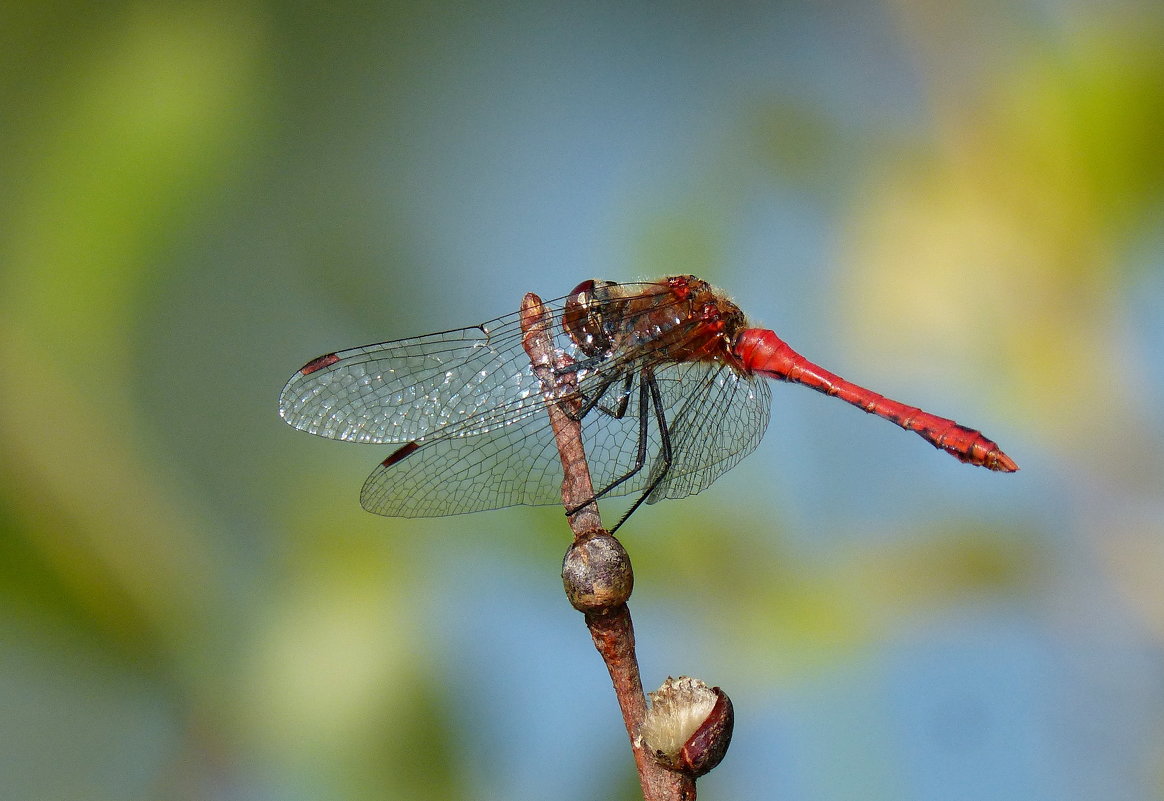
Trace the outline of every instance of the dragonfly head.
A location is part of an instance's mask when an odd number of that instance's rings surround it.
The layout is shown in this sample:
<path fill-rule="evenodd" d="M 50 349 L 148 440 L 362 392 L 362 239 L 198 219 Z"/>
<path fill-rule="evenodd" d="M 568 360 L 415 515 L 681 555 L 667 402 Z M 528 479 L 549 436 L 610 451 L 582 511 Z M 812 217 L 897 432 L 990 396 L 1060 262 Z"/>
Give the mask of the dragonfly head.
<path fill-rule="evenodd" d="M 617 286 L 616 282 L 591 279 L 577 285 L 565 301 L 562 322 L 564 330 L 586 356 L 595 356 L 610 350 L 614 346 L 613 333 L 609 327 L 606 313 L 611 295 L 611 289 Z"/>

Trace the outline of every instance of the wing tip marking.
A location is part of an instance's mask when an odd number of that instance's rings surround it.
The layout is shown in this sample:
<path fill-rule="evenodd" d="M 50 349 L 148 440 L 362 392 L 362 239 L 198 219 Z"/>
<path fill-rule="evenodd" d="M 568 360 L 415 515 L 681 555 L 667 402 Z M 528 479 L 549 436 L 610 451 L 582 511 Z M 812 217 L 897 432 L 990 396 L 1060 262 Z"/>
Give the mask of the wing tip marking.
<path fill-rule="evenodd" d="M 299 370 L 300 375 L 305 376 L 334 364 L 340 360 L 339 356 L 333 352 L 319 357 L 309 362 Z"/>
<path fill-rule="evenodd" d="M 385 468 L 390 467 L 399 462 L 419 449 L 420 447 L 419 443 L 413 441 L 407 443 L 399 448 L 382 461 L 381 466 Z"/>

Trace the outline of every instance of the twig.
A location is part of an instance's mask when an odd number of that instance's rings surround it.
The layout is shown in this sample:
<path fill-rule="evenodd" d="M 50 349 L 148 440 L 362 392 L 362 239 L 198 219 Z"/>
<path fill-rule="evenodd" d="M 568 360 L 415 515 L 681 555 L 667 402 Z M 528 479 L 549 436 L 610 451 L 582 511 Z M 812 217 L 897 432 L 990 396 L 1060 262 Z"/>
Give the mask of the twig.
<path fill-rule="evenodd" d="M 529 292 L 522 301 L 521 315 L 524 347 L 543 388 L 547 408 L 564 471 L 562 498 L 566 510 L 575 510 L 567 517 L 575 538 L 563 572 L 571 602 L 583 612 L 594 643 L 608 668 L 630 741 L 645 801 L 695 801 L 695 779 L 659 766 L 637 739 L 647 707 L 636 656 L 633 624 L 626 602 L 632 583 L 629 558 L 616 539 L 602 527 L 583 444 L 580 419 L 576 414 L 582 404 L 576 393 L 578 376 L 568 355 L 555 348 L 551 334 L 552 314 L 537 295 Z M 586 573 L 586 590 L 591 590 L 605 578 L 594 576 L 608 566 L 622 578 L 614 580 L 618 594 L 614 603 L 595 601 L 593 593 L 580 602 L 567 577 L 573 563 Z"/>
<path fill-rule="evenodd" d="M 556 351 L 550 331 L 553 315 L 536 294 L 530 293 L 524 297 L 521 309 L 524 348 L 529 356 L 534 373 L 541 381 L 548 411 L 564 471 L 562 497 L 565 508 L 577 510 L 568 519 L 576 539 L 602 528 L 581 435 L 581 419 L 576 416 L 582 405 L 577 395 L 577 371 L 566 370 L 573 363 L 567 354 Z"/>

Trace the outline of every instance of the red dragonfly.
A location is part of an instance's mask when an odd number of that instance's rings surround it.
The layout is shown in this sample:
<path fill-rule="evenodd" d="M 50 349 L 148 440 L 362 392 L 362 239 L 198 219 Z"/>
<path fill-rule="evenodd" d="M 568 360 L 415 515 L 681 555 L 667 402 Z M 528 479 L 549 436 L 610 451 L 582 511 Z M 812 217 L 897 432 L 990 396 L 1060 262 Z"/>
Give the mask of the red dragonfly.
<path fill-rule="evenodd" d="M 1017 471 L 1018 465 L 980 432 L 864 389 L 804 359 L 770 330 L 750 328 L 742 311 L 723 294 L 695 276 L 677 276 L 650 283 L 583 282 L 568 295 L 546 304 L 552 313 L 551 334 L 572 375 L 573 394 L 561 400 L 580 423 L 596 496 L 640 494 L 623 521 L 639 504 L 699 493 L 756 448 L 770 420 L 770 378 L 803 384 L 894 422 L 964 462 L 1003 472 Z M 312 360 L 292 376 L 280 395 L 279 414 L 289 425 L 319 436 L 353 442 L 400 445 L 373 472 L 362 487 L 361 502 L 366 510 L 387 516 L 420 517 L 460 514 L 521 504 L 534 505 L 560 503 L 561 465 L 544 404 L 543 390 L 523 347 L 519 312 L 480 325 L 330 353 Z"/>

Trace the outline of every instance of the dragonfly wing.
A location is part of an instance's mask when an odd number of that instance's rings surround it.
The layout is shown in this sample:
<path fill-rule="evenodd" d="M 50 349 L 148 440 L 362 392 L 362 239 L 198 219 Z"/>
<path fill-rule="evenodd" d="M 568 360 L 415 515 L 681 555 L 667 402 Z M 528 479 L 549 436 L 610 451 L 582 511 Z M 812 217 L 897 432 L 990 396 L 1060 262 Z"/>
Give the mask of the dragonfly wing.
<path fill-rule="evenodd" d="M 755 449 L 761 440 L 770 420 L 771 404 L 770 389 L 767 382 L 754 380 L 730 367 L 696 363 L 672 365 L 655 373 L 661 390 L 673 454 L 672 464 L 647 501 L 655 502 L 664 498 L 681 498 L 701 492 Z M 664 468 L 660 459 L 652 465 L 652 479 Z"/>
<path fill-rule="evenodd" d="M 361 504 L 368 511 L 392 517 L 433 517 L 496 509 L 519 504 L 536 505 L 561 503 L 562 468 L 548 416 L 539 396 L 537 413 L 510 425 L 467 436 L 443 435 L 397 451 L 408 455 L 395 461 L 392 455 L 367 478 L 361 493 Z"/>
<path fill-rule="evenodd" d="M 282 391 L 279 404 L 280 416 L 293 427 L 327 438 L 368 443 L 403 443 L 422 440 L 444 430 L 458 429 L 461 435 L 485 432 L 541 410 L 540 384 L 530 369 L 528 358 L 522 349 L 517 314 L 490 323 L 398 341 L 348 349 L 318 358 L 295 373 Z"/>
<path fill-rule="evenodd" d="M 583 420 L 583 440 L 593 485 L 596 491 L 601 492 L 615 482 L 626 479 L 605 494 L 608 496 L 619 496 L 637 493 L 645 487 L 651 462 L 659 453 L 659 438 L 657 430 L 649 417 L 646 432 L 643 466 L 635 472 L 639 458 L 640 424 L 639 384 L 636 376 L 621 417 L 612 414 L 616 405 L 616 396 L 591 411 Z M 646 408 L 649 415 L 651 409 L 649 402 Z"/>
<path fill-rule="evenodd" d="M 426 441 L 404 446 L 382 463 L 367 479 L 361 494 L 362 505 L 369 511 L 389 516 L 416 517 L 440 516 L 495 509 L 518 504 L 533 505 L 561 503 L 562 467 L 548 417 L 539 394 L 535 412 L 510 424 L 479 433 L 463 434 L 460 429 L 449 429 Z M 583 439 L 593 483 L 598 491 L 634 471 L 639 455 L 640 427 L 639 390 L 635 380 L 621 416 L 615 413 L 620 401 L 620 392 L 611 392 L 582 420 Z M 648 424 L 643 468 L 607 494 L 614 496 L 633 494 L 645 489 L 656 467 L 661 444 L 652 406 L 647 403 Z M 582 378 L 582 394 L 587 397 L 602 381 L 602 377 L 590 374 Z M 668 399 L 681 408 L 686 395 L 677 388 Z M 704 486 L 729 467 L 731 461 L 705 480 Z M 677 465 L 686 468 L 691 459 L 677 461 Z"/>
<path fill-rule="evenodd" d="M 654 380 L 659 390 L 672 448 L 672 465 L 649 499 L 680 498 L 700 492 L 757 447 L 770 419 L 770 390 L 766 381 L 754 381 L 730 367 L 708 362 L 662 363 L 653 367 Z M 611 414 L 618 396 L 607 398 L 583 420 L 584 443 L 594 486 L 598 491 L 633 472 L 639 460 L 639 441 L 644 441 L 642 469 L 606 494 L 614 497 L 642 492 L 656 480 L 664 468 L 661 458 L 662 446 L 656 412 L 650 399 L 642 406 L 639 379 L 637 374 L 621 418 Z M 640 433 L 640 420 L 643 413 L 647 415 L 645 440 Z"/>

